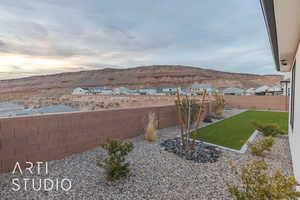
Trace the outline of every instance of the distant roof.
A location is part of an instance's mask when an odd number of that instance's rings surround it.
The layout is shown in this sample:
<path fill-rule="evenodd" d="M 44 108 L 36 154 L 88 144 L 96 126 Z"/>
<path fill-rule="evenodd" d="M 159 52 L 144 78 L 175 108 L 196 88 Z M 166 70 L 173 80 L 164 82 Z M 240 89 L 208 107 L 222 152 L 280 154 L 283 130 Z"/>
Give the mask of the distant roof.
<path fill-rule="evenodd" d="M 210 84 L 202 84 L 194 83 L 196 84 L 192 84 L 191 87 L 192 88 L 201 88 L 208 89 L 212 88 L 212 85 Z"/>
<path fill-rule="evenodd" d="M 255 92 L 256 89 L 254 88 L 250 88 L 245 91 L 247 92 Z"/>
<path fill-rule="evenodd" d="M 156 88 L 147 86 L 144 87 L 139 89 L 152 89 L 156 90 Z"/>
<path fill-rule="evenodd" d="M 84 90 L 91 90 L 88 88 L 82 87 L 78 87 Z"/>
<path fill-rule="evenodd" d="M 117 87 L 119 88 L 114 88 L 116 89 L 129 90 L 128 88 L 124 87 Z"/>
<path fill-rule="evenodd" d="M 279 86 L 273 86 L 271 87 L 270 87 L 266 90 L 270 92 L 282 91 L 282 88 Z"/>
<path fill-rule="evenodd" d="M 237 93 L 237 94 L 245 92 L 244 91 L 244 90 L 240 88 L 227 88 L 223 90 L 223 93 Z"/>
<path fill-rule="evenodd" d="M 163 86 L 159 87 L 162 89 L 167 88 L 181 88 L 181 86 L 177 86 L 171 85 L 173 86 Z"/>
<path fill-rule="evenodd" d="M 286 78 L 280 81 L 281 82 L 290 82 L 290 78 Z"/>
<path fill-rule="evenodd" d="M 255 91 L 256 93 L 265 92 L 268 88 L 269 90 L 269 86 L 263 85 L 265 86 L 262 86 L 258 87 Z"/>

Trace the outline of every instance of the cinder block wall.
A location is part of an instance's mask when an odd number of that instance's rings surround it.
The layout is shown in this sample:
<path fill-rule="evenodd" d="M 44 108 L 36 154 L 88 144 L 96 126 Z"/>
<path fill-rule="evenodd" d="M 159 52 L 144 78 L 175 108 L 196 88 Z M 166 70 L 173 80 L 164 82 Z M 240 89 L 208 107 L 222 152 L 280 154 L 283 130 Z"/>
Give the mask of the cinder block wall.
<path fill-rule="evenodd" d="M 226 107 L 248 109 L 269 110 L 289 111 L 288 110 L 288 101 L 289 103 L 288 97 L 284 96 L 236 96 L 226 95 L 224 96 L 226 103 Z"/>
<path fill-rule="evenodd" d="M 0 173 L 12 171 L 14 166 L 17 161 L 23 165 L 27 161 L 35 162 L 38 161 L 45 161 L 61 159 L 69 155 L 85 151 L 95 147 L 106 141 L 107 138 L 113 138 L 124 139 L 144 134 L 149 112 L 155 112 L 158 120 L 158 128 L 164 128 L 177 125 L 177 116 L 175 106 L 163 106 L 161 107 L 151 107 L 128 109 L 110 110 L 104 111 L 82 112 L 46 115 L 8 118 L 0 118 Z M 208 111 L 208 105 L 206 106 L 205 116 Z"/>

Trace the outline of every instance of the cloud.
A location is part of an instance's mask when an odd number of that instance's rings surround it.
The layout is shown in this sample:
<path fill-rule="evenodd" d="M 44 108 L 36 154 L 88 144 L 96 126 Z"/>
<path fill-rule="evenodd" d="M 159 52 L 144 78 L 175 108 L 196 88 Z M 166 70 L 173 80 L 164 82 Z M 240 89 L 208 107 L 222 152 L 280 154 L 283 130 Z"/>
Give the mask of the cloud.
<path fill-rule="evenodd" d="M 59 1 L 47 0 L 30 0 L 19 2 L 8 0 L 3 0 L 0 5 L 0 55 L 17 55 L 21 57 L 27 57 L 26 62 L 14 63 L 5 63 L 15 71 L 19 70 L 13 66 L 21 67 L 31 73 L 49 73 L 61 71 L 104 68 L 102 66 L 123 67 L 132 67 L 140 65 L 165 64 L 175 64 L 190 65 L 234 72 L 267 73 L 274 73 L 275 69 L 261 12 L 259 2 L 255 1 L 249 1 L 229 0 L 221 6 L 219 0 L 193 0 L 186 2 L 180 0 L 150 1 L 133 0 L 129 2 L 113 0 L 109 1 L 95 0 L 78 1 L 64 0 Z M 47 61 L 42 63 L 57 63 L 62 67 L 48 66 L 45 72 L 45 65 L 39 67 L 35 59 Z"/>

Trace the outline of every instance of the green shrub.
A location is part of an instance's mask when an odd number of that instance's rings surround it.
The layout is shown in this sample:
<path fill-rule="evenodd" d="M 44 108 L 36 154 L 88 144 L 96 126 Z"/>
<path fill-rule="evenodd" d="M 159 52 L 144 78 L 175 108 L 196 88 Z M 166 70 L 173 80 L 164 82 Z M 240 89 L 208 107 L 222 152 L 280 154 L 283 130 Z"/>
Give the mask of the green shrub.
<path fill-rule="evenodd" d="M 255 160 L 248 164 L 241 170 L 241 174 L 240 175 L 234 167 L 235 171 L 241 177 L 242 184 L 238 186 L 229 186 L 228 190 L 232 196 L 237 200 L 271 200 L 296 199 L 300 197 L 300 192 L 295 191 L 295 188 L 298 184 L 293 176 L 289 176 L 282 174 L 280 170 L 276 170 L 273 175 L 269 175 L 267 171 L 267 164 L 262 160 Z"/>
<path fill-rule="evenodd" d="M 103 145 L 103 148 L 107 151 L 108 155 L 104 160 L 98 160 L 97 165 L 105 170 L 106 178 L 108 180 L 112 181 L 120 179 L 127 176 L 127 175 L 130 171 L 129 164 L 125 159 L 126 155 L 134 149 L 133 145 L 131 142 L 127 142 L 119 140 L 109 140 L 108 143 Z"/>
<path fill-rule="evenodd" d="M 264 151 L 270 151 L 274 143 L 274 140 L 272 136 L 267 136 L 269 137 L 263 137 L 263 138 L 258 140 L 258 141 L 253 142 L 249 142 L 248 145 L 250 153 L 257 156 L 262 156 Z"/>
<path fill-rule="evenodd" d="M 265 136 L 273 136 L 273 137 L 278 135 L 279 134 L 284 135 L 282 134 L 287 134 L 287 131 L 283 130 L 285 129 L 280 128 L 278 124 L 274 123 L 261 124 L 261 123 L 256 121 L 252 121 L 252 125 Z"/>

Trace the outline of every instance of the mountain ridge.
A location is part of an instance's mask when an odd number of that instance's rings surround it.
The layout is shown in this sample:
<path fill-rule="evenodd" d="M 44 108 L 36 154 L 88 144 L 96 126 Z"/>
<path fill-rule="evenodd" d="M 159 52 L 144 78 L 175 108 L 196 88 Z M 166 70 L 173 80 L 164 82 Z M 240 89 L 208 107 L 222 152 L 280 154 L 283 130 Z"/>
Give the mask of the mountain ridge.
<path fill-rule="evenodd" d="M 56 74 L 31 76 L 17 79 L 12 79 L 0 80 L 0 92 L 14 92 L 30 90 L 57 88 L 93 87 L 100 85 L 110 87 L 116 87 L 123 86 L 131 88 L 137 88 L 145 86 L 149 86 L 158 87 L 164 85 L 180 85 L 185 86 L 194 83 L 211 83 L 215 88 L 234 87 L 246 88 L 257 87 L 263 85 L 279 85 L 279 81 L 284 77 L 281 75 L 262 75 L 246 73 L 242 73 L 226 72 L 190 66 L 176 65 L 153 65 L 149 66 L 140 66 L 132 68 L 126 68 L 122 69 L 116 68 L 107 68 L 95 70 L 72 72 L 65 72 Z"/>

